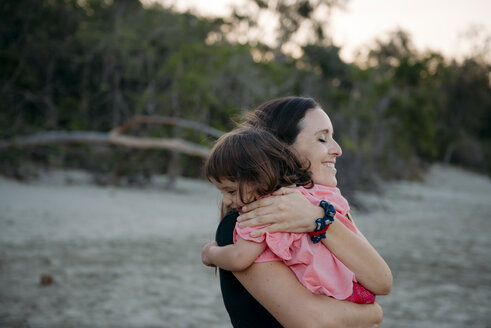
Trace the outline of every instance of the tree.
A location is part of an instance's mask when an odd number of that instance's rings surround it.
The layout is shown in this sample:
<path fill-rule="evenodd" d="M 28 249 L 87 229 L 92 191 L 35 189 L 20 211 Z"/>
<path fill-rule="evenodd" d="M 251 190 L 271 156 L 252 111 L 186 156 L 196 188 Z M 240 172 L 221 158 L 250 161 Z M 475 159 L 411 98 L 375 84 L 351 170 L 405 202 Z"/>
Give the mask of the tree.
<path fill-rule="evenodd" d="M 250 0 L 241 7 L 236 7 L 234 13 L 225 26 L 228 37 L 232 40 L 254 44 L 265 42 L 275 50 L 275 60 L 280 61 L 285 61 L 285 55 L 301 57 L 301 47 L 306 44 L 331 44 L 328 31 L 328 27 L 330 12 L 335 8 L 342 8 L 349 0 L 304 0 L 300 1 L 284 0 L 273 0 L 269 1 L 259 0 Z M 278 22 L 271 33 L 275 37 L 265 41 L 264 32 L 272 22 Z"/>

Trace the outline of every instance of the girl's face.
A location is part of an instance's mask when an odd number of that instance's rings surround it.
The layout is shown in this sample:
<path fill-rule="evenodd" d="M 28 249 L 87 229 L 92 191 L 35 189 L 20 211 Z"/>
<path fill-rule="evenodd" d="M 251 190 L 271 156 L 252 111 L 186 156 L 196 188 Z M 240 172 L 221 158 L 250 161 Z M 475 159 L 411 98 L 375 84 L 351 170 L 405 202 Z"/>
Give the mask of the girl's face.
<path fill-rule="evenodd" d="M 246 185 L 243 189 L 243 193 L 242 198 L 244 199 L 245 203 L 241 200 L 239 192 L 239 186 L 238 182 L 234 182 L 226 179 L 221 179 L 221 183 L 211 178 L 211 182 L 221 191 L 223 198 L 223 203 L 228 209 L 237 211 L 240 213 L 243 206 L 257 199 L 257 194 L 253 190 L 253 189 Z"/>
<path fill-rule="evenodd" d="M 333 126 L 327 114 L 320 108 L 317 107 L 307 111 L 303 119 L 299 122 L 300 130 L 292 146 L 298 153 L 302 157 L 310 162 L 310 169 L 312 173 L 312 180 L 317 184 L 334 187 L 337 185 L 335 164 L 337 157 L 341 156 L 342 151 L 339 145 L 333 138 Z"/>

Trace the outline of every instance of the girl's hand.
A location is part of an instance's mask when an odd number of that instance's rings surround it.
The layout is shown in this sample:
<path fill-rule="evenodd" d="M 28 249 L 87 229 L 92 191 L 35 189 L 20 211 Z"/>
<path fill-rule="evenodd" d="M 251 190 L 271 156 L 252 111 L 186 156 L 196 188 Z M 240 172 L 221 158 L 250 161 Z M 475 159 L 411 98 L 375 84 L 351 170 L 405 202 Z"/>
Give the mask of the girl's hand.
<path fill-rule="evenodd" d="M 202 249 L 202 261 L 204 265 L 211 267 L 216 267 L 216 266 L 212 261 L 211 256 L 211 252 L 214 247 L 219 247 L 216 241 L 214 241 L 207 243 Z"/>
<path fill-rule="evenodd" d="M 254 237 L 260 236 L 263 232 L 310 232 L 315 230 L 315 219 L 323 216 L 324 212 L 322 208 L 314 205 L 308 200 L 297 190 L 289 188 L 280 188 L 269 197 L 260 199 L 252 203 L 248 204 L 242 208 L 243 213 L 237 219 L 241 227 L 245 227 L 263 225 L 269 225 L 250 234 Z"/>

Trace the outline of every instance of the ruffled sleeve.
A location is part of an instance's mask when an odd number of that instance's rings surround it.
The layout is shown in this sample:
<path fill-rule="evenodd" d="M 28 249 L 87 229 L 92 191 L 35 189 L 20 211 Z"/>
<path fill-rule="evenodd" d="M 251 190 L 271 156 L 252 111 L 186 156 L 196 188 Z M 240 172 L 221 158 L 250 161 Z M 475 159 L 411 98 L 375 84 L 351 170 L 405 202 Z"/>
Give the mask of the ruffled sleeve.
<path fill-rule="evenodd" d="M 251 227 L 247 227 L 241 228 L 237 222 L 234 231 L 234 243 L 236 243 L 238 239 L 242 239 L 258 243 L 266 242 L 267 247 L 258 257 L 255 262 L 261 263 L 259 262 L 281 261 L 282 259 L 275 254 L 269 247 L 268 240 L 272 234 L 267 233 L 263 233 L 260 237 L 253 237 L 249 234 L 254 231 L 262 228 L 266 226 L 266 225 Z"/>
<path fill-rule="evenodd" d="M 276 256 L 285 261 L 290 261 L 293 257 L 295 252 L 299 246 L 300 239 L 302 238 L 302 234 L 296 233 L 287 233 L 280 232 L 276 233 L 266 233 L 265 235 L 266 243 L 268 247 Z"/>

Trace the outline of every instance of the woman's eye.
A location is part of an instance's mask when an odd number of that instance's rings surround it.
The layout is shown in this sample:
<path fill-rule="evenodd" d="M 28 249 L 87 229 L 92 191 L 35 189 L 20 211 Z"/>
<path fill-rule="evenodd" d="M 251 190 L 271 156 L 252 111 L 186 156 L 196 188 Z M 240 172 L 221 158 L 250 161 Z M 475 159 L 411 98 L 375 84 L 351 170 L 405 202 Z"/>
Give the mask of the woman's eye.
<path fill-rule="evenodd" d="M 322 138 L 319 138 L 318 141 L 324 143 L 326 142 L 326 140 Z"/>
<path fill-rule="evenodd" d="M 237 191 L 234 190 L 230 190 L 226 192 L 229 194 L 233 194 Z"/>

